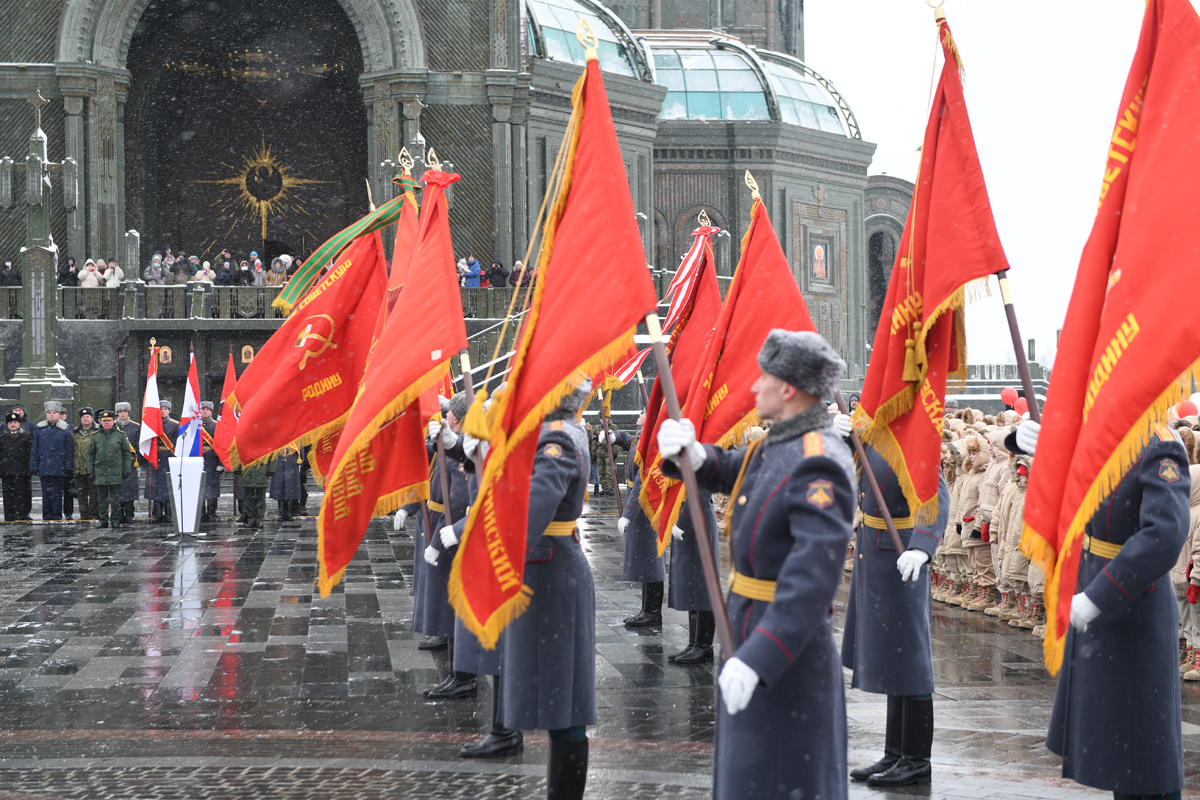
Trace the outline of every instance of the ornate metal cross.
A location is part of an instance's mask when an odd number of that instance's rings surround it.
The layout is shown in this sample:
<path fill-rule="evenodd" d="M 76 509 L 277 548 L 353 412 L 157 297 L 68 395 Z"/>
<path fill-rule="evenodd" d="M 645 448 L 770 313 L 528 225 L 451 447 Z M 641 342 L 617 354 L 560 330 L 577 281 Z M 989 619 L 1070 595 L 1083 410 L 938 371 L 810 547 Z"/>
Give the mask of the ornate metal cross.
<path fill-rule="evenodd" d="M 41 130 L 41 108 L 49 102 L 41 93 L 40 89 L 35 91 L 35 95 L 26 101 L 35 107 L 35 128 Z"/>

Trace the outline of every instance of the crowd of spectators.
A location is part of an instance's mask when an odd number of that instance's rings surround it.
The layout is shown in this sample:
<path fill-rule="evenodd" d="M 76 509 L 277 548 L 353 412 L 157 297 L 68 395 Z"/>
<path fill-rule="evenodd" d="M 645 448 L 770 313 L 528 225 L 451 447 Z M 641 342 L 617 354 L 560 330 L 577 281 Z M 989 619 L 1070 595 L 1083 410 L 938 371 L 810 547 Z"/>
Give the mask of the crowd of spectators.
<path fill-rule="evenodd" d="M 465 288 L 488 288 L 528 286 L 536 281 L 536 268 L 523 270 L 522 261 L 517 261 L 510 272 L 498 258 L 494 259 L 490 267 L 484 268 L 472 253 L 457 262 L 457 269 L 461 286 Z"/>
<path fill-rule="evenodd" d="M 140 274 L 126 272 L 115 261 L 89 258 L 79 267 L 73 257 L 68 257 L 59 269 L 58 282 L 60 286 L 90 288 L 116 288 L 126 281 L 140 281 L 153 286 L 183 285 L 200 282 L 221 286 L 282 286 L 302 265 L 302 261 L 287 254 L 279 255 L 266 265 L 255 250 L 246 259 L 236 259 L 228 248 L 222 250 L 213 261 L 202 260 L 199 256 L 182 252 L 176 254 L 168 247 L 155 253 Z M 21 274 L 7 259 L 4 269 L 0 271 L 0 285 L 21 285 Z"/>

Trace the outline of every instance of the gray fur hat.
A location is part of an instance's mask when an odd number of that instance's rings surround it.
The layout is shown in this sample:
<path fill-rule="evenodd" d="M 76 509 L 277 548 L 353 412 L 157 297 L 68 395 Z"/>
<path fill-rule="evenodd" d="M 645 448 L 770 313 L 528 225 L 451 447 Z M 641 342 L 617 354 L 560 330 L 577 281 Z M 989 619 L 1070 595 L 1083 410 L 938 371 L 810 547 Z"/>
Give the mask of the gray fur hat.
<path fill-rule="evenodd" d="M 582 407 L 592 390 L 593 382 L 591 378 L 584 375 L 582 380 L 576 387 L 572 393 L 563 397 L 558 408 L 572 413 L 576 412 Z"/>
<path fill-rule="evenodd" d="M 845 363 L 821 335 L 810 331 L 789 331 L 782 329 L 773 329 L 766 338 L 758 356 L 758 364 L 762 370 L 803 391 L 826 400 L 833 396 L 846 367 Z"/>
<path fill-rule="evenodd" d="M 132 408 L 130 403 L 126 402 L 119 402 L 115 404 L 114 409 L 117 413 L 124 411 L 127 412 L 131 412 Z"/>
<path fill-rule="evenodd" d="M 44 403 L 44 411 L 48 412 L 65 413 L 65 407 L 61 402 L 52 400 Z"/>
<path fill-rule="evenodd" d="M 166 398 L 160 398 L 160 408 L 168 411 L 172 409 L 172 403 L 170 399 Z"/>
<path fill-rule="evenodd" d="M 202 401 L 200 405 L 202 409 L 214 410 L 214 405 L 212 401 Z"/>
<path fill-rule="evenodd" d="M 450 405 L 450 400 L 443 396 L 439 395 L 438 397 L 439 403 L 439 407 L 440 411 L 444 416 L 449 409 Z"/>
<path fill-rule="evenodd" d="M 448 408 L 449 412 L 453 414 L 458 421 L 463 421 L 473 399 L 469 397 L 465 392 L 459 392 L 450 399 Z"/>

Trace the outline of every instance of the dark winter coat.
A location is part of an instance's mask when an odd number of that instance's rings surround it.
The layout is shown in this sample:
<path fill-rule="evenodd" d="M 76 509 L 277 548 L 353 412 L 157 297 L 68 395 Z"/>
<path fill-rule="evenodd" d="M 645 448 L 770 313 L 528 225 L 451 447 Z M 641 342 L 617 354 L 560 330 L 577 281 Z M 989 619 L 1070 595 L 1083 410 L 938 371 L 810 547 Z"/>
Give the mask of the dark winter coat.
<path fill-rule="evenodd" d="M 672 538 L 670 545 L 671 570 L 667 598 L 669 608 L 688 611 L 711 610 L 712 606 L 707 592 L 698 543 L 696 536 L 689 503 L 683 502 L 677 525 L 684 531 L 681 539 Z M 710 493 L 702 490 L 699 495 L 704 512 L 704 518 L 715 565 L 719 563 L 718 524 Z"/>
<path fill-rule="evenodd" d="M 271 481 L 269 494 L 270 498 L 278 501 L 293 500 L 298 501 L 301 497 L 301 486 L 302 476 L 300 456 L 297 452 L 289 451 L 281 454 L 278 459 L 276 471 Z"/>
<path fill-rule="evenodd" d="M 544 536 L 549 522 L 577 520 L 582 513 L 588 475 L 586 432 L 571 414 L 569 419 L 555 419 L 542 425 L 530 486 L 524 584 L 533 590 L 529 607 L 506 628 L 503 643 L 501 712 L 505 726 L 518 730 L 552 730 L 596 724 L 595 675 L 595 594 L 591 568 L 580 544 L 578 528 L 571 536 Z"/>
<path fill-rule="evenodd" d="M 657 532 L 642 508 L 639 498 L 642 487 L 640 474 L 625 496 L 625 505 L 622 516 L 630 520 L 624 534 L 624 554 L 621 580 L 642 583 L 665 581 L 666 576 L 665 565 L 665 555 L 660 556 L 658 552 Z"/>
<path fill-rule="evenodd" d="M 0 266 L 0 286 L 15 287 L 20 287 L 22 284 L 22 276 L 20 270 L 15 268 L 10 269 L 6 269 Z"/>
<path fill-rule="evenodd" d="M 174 455 L 172 451 L 168 449 L 163 440 L 170 443 L 173 448 L 179 433 L 179 421 L 168 417 L 162 421 L 163 435 L 157 443 L 157 456 L 158 462 L 157 469 L 153 471 L 153 494 L 155 502 L 169 502 L 173 490 L 169 463 L 169 459 Z M 149 481 L 147 487 L 149 490 Z"/>
<path fill-rule="evenodd" d="M 215 433 L 217 420 L 211 417 L 201 423 L 204 431 L 208 436 L 202 439 L 202 455 L 204 460 L 205 480 L 204 499 L 209 501 L 219 499 L 220 493 L 220 480 L 222 473 L 219 469 L 220 465 L 220 460 L 208 442 Z"/>
<path fill-rule="evenodd" d="M 916 581 L 903 581 L 896 565 L 898 555 L 887 531 L 862 524 L 857 528 L 857 546 L 842 647 L 842 665 L 853 670 L 852 688 L 898 696 L 927 695 L 934 691 L 931 645 L 931 611 L 929 569 L 923 566 Z M 948 520 L 949 490 L 939 477 L 938 516 L 934 522 L 916 527 L 896 527 L 905 549 L 918 549 L 933 557 Z M 892 518 L 900 521 L 911 514 L 895 472 L 873 447 L 864 447 Z M 866 477 L 859 469 L 859 503 L 864 515 L 880 519 L 882 515 Z"/>
<path fill-rule="evenodd" d="M 706 444 L 707 460 L 696 475 L 702 488 L 729 493 L 733 508 L 731 542 L 733 569 L 749 577 L 776 582 L 771 603 L 730 592 L 728 608 L 736 649 L 734 655 L 756 672 L 761 681 L 746 708 L 731 717 L 718 698 L 713 794 L 716 800 L 766 797 L 843 798 L 847 796 L 847 736 L 842 670 L 833 636 L 833 600 L 842 579 L 846 548 L 851 535 L 856 493 L 853 462 L 846 444 L 831 430 L 827 413 L 822 405 L 776 423 L 755 448 L 731 453 Z M 679 477 L 674 463 L 664 461 L 664 473 Z M 732 491 L 744 464 L 744 480 L 738 492 Z"/>
<path fill-rule="evenodd" d="M 33 441 L 33 434 L 26 430 L 19 429 L 15 432 L 10 431 L 6 428 L 0 432 L 0 475 L 9 476 L 24 476 L 28 474 L 30 469 L 30 453 Z"/>
<path fill-rule="evenodd" d="M 138 466 L 145 463 L 138 451 L 140 435 L 140 422 L 131 419 L 126 422 L 117 421 L 115 427 L 122 431 L 132 446 L 133 456 L 132 467 L 127 477 L 122 483 L 120 498 L 123 503 L 139 500 L 140 479 Z"/>
<path fill-rule="evenodd" d="M 449 578 L 457 547 L 447 550 L 443 547 L 439 533 L 441 528 L 448 524 L 446 513 L 435 511 L 431 504 L 444 505 L 439 465 L 434 457 L 436 445 L 427 442 L 427 456 L 434 460 L 430 481 L 430 511 L 431 531 L 425 546 L 431 544 L 441 552 L 437 565 L 424 564 L 423 551 L 418 555 L 423 561 L 420 592 L 414 600 L 414 630 L 430 636 L 452 636 L 455 628 L 455 615 L 448 596 Z M 446 464 L 450 487 L 450 508 L 452 520 L 458 521 L 466 515 L 470 502 L 466 469 L 462 463 L 454 460 L 447 453 Z M 461 449 L 461 438 L 452 449 Z"/>
<path fill-rule="evenodd" d="M 131 472 L 133 461 L 128 439 L 124 433 L 114 425 L 110 431 L 106 432 L 101 428 L 89 437 L 89 443 L 87 449 L 87 460 L 88 472 L 94 476 L 96 485 L 101 486 L 120 485 Z"/>
<path fill-rule="evenodd" d="M 58 281 L 59 285 L 67 287 L 78 287 L 78 266 L 75 272 L 71 272 L 72 266 L 68 263 L 64 263 L 58 273 Z"/>
<path fill-rule="evenodd" d="M 238 284 L 238 274 L 232 269 L 226 269 L 222 266 L 217 266 L 215 272 L 214 285 L 219 286 L 234 286 Z"/>
<path fill-rule="evenodd" d="M 52 426 L 45 420 L 38 423 L 35 430 L 29 460 L 29 470 L 38 472 L 42 476 L 64 476 L 74 469 L 74 447 L 70 426 L 64 421 L 60 419 Z"/>
<path fill-rule="evenodd" d="M 1107 559 L 1083 549 L 1079 562 L 1076 591 L 1083 591 L 1102 612 L 1081 634 L 1071 626 L 1067 633 L 1047 743 L 1050 750 L 1063 757 L 1063 775 L 1089 787 L 1132 795 L 1159 795 L 1181 791 L 1184 779 L 1181 728 L 1181 693 L 1178 654 L 1178 607 L 1169 576 L 1189 531 L 1190 475 L 1186 451 L 1169 431 L 1160 431 L 1085 527 L 1085 534 L 1100 541 L 1123 546 L 1115 558 Z"/>

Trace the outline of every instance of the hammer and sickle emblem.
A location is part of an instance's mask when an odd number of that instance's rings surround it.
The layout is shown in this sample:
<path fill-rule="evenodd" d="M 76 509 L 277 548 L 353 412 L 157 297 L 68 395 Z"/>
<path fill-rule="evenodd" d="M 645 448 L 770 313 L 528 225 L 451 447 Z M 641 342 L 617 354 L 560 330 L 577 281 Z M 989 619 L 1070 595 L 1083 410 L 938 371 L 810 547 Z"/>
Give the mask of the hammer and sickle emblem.
<path fill-rule="evenodd" d="M 319 356 L 329 349 L 337 349 L 337 345 L 332 342 L 335 326 L 331 317 L 324 314 L 320 314 L 310 317 L 307 321 L 304 331 L 297 337 L 296 346 L 304 349 L 298 368 L 300 370 L 304 369 L 308 360 Z M 309 341 L 316 343 L 316 348 L 310 346 Z"/>

